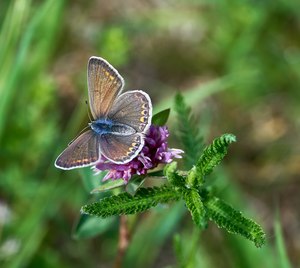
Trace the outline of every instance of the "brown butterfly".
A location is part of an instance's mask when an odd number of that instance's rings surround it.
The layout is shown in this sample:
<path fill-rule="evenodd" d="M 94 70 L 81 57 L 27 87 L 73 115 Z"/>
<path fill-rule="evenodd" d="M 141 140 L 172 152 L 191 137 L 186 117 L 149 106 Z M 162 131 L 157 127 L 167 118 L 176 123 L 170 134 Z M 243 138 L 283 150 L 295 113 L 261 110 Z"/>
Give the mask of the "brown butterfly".
<path fill-rule="evenodd" d="M 132 160 L 141 150 L 144 144 L 144 135 L 151 124 L 152 108 L 151 100 L 148 94 L 140 90 L 129 91 L 121 94 L 124 84 L 124 80 L 115 68 L 102 58 L 93 56 L 89 59 L 87 72 L 89 101 L 90 108 L 93 120 L 89 125 L 90 129 L 84 132 L 72 142 L 69 145 L 58 157 L 55 162 L 55 166 L 62 169 L 71 169 L 94 165 L 102 155 L 112 162 L 119 164 L 123 164 Z"/>

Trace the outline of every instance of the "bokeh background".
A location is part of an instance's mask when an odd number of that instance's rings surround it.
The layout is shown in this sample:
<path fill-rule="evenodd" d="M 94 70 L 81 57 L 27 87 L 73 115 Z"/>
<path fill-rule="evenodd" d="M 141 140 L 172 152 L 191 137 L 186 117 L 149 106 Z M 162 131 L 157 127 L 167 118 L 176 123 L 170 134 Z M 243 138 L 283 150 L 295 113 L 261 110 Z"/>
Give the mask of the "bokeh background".
<path fill-rule="evenodd" d="M 257 250 L 252 243 L 233 235 L 229 235 L 212 224 L 202 233 L 194 227 L 188 214 L 180 204 L 157 208 L 138 216 L 137 222 L 132 229 L 132 238 L 124 260 L 124 267 L 180 267 L 178 252 L 188 261 L 190 267 L 296 267 L 300 265 L 300 158 L 299 134 L 300 116 L 300 2 L 292 0 L 260 1 L 249 0 L 189 1 L 150 0 L 108 1 L 1 0 L 0 9 L 0 267 L 114 267 L 118 241 L 118 219 L 90 221 L 96 236 L 89 230 L 73 235 L 81 206 L 91 199 L 82 179 L 88 171 L 59 171 L 53 165 L 55 158 L 66 145 L 88 123 L 87 106 L 86 64 L 89 57 L 95 55 L 103 57 L 113 64 L 125 78 L 127 89 L 143 89 L 150 94 L 156 111 L 174 106 L 174 95 L 180 90 L 199 119 L 199 128 L 203 134 L 205 143 L 224 133 L 235 133 L 239 142 L 230 147 L 228 156 L 212 177 L 221 197 L 261 224 L 267 233 L 267 245 Z M 176 141 L 176 115 L 172 109 L 169 124 L 171 134 L 170 147 L 181 148 Z"/>

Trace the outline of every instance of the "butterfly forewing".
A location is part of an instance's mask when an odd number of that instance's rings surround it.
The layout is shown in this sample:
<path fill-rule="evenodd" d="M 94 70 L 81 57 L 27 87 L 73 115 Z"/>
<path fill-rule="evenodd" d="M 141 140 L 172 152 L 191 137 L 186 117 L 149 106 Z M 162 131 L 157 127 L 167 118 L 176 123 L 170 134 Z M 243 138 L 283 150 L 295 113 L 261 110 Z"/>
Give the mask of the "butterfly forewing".
<path fill-rule="evenodd" d="M 55 166 L 62 169 L 71 169 L 80 167 L 89 166 L 95 163 L 99 158 L 99 138 L 97 134 L 92 130 L 88 130 L 82 134 L 71 143 L 58 157 L 55 162 Z"/>
<path fill-rule="evenodd" d="M 136 90 L 134 91 L 129 91 L 122 94 L 117 98 L 114 104 L 108 114 L 108 118 L 112 119 L 114 122 L 118 122 L 123 124 L 128 125 L 133 128 L 138 132 L 143 133 L 147 130 L 150 125 L 151 121 L 152 111 L 152 106 L 150 98 L 147 93 L 142 91 Z"/>
<path fill-rule="evenodd" d="M 91 112 L 95 120 L 101 117 L 105 117 L 110 109 L 119 93 L 121 92 L 124 85 L 124 81 L 116 69 L 110 65 L 107 61 L 101 58 L 97 57 L 91 57 L 88 62 L 88 84 L 89 100 Z"/>
<path fill-rule="evenodd" d="M 138 155 L 144 144 L 144 140 L 142 134 L 136 133 L 135 134 L 126 136 L 122 135 L 104 134 L 100 139 L 100 144 L 101 152 L 104 156 L 110 160 L 115 163 L 121 163 L 123 164 L 128 162 Z"/>

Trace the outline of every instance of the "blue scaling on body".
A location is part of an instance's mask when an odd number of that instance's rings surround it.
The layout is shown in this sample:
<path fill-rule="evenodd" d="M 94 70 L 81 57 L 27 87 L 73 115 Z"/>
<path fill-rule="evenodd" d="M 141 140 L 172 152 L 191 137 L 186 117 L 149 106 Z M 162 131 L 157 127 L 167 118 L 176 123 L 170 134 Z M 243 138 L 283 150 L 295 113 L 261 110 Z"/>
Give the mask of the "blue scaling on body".
<path fill-rule="evenodd" d="M 95 121 L 91 121 L 93 122 L 89 124 L 92 130 L 98 134 L 101 135 L 108 134 L 112 134 L 125 136 L 133 134 L 137 132 L 131 127 L 127 125 L 121 123 L 117 123 L 110 119 L 99 119 Z"/>

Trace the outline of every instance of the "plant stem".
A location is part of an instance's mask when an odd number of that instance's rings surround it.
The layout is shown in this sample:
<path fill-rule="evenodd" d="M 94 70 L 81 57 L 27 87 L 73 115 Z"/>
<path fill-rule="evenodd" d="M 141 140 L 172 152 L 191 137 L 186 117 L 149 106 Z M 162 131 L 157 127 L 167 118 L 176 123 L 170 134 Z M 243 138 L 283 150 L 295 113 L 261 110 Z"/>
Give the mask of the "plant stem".
<path fill-rule="evenodd" d="M 118 250 L 115 263 L 114 268 L 121 268 L 123 259 L 124 256 L 129 244 L 130 236 L 128 227 L 127 222 L 127 216 L 123 215 L 120 217 L 119 236 L 118 249 Z"/>

